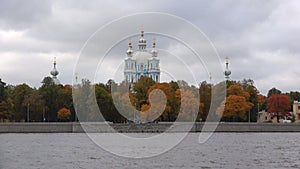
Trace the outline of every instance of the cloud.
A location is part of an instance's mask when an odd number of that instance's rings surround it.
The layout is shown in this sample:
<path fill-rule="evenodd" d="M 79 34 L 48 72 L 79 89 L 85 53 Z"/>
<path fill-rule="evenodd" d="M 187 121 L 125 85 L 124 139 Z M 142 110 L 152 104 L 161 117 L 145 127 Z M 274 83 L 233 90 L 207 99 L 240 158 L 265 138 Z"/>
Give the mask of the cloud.
<path fill-rule="evenodd" d="M 33 0 L 29 1 L 15 0 L 7 0 L 5 1 L 1 1 L 0 4 L 0 28 L 8 30 L 12 29 L 14 30 L 27 29 L 27 28 L 37 24 L 49 17 L 51 17 L 51 6 L 50 1 L 44 0 L 46 1 Z"/>
<path fill-rule="evenodd" d="M 264 95 L 271 87 L 276 86 L 283 91 L 300 90 L 298 78 L 299 74 L 297 61 L 300 55 L 298 44 L 300 35 L 300 12 L 299 8 L 300 2 L 296 0 L 284 1 L 271 0 L 267 1 L 252 0 L 239 2 L 232 0 L 220 1 L 216 0 L 210 1 L 173 1 L 169 0 L 163 1 L 90 1 L 86 3 L 82 1 L 30 1 L 16 1 L 0 1 L 0 56 L 3 60 L 0 64 L 0 77 L 8 83 L 18 84 L 24 82 L 38 87 L 42 78 L 48 75 L 52 68 L 52 61 L 54 56 L 58 57 L 59 80 L 64 83 L 72 83 L 73 69 L 80 50 L 90 36 L 99 28 L 114 19 L 131 14 L 141 12 L 163 12 L 172 14 L 188 20 L 202 30 L 216 47 L 223 64 L 226 56 L 230 56 L 230 67 L 233 80 L 240 80 L 244 78 L 252 78 Z M 121 31 L 139 34 L 140 25 L 146 25 L 145 31 L 155 29 L 162 31 L 167 30 L 176 32 L 185 31 L 185 27 L 168 26 L 162 27 L 152 24 L 157 21 L 145 18 L 136 26 L 131 22 L 122 23 L 117 28 L 107 31 L 106 35 L 112 39 L 118 36 Z M 111 53 L 107 61 L 109 71 L 102 78 L 102 82 L 107 81 L 114 66 L 119 64 L 125 56 L 125 52 L 127 48 L 127 38 Z M 171 51 L 176 44 L 168 44 L 167 40 L 161 37 L 156 37 L 160 48 Z M 180 64 L 168 58 L 169 63 L 161 63 L 171 70 Z M 202 65 L 190 61 L 191 69 L 202 69 Z M 95 43 L 95 49 L 105 46 L 107 42 L 100 44 Z M 154 35 L 147 35 L 149 47 Z M 176 47 L 172 52 L 182 56 Z M 205 74 L 202 80 L 208 80 Z M 181 58 L 188 60 L 188 56 Z"/>

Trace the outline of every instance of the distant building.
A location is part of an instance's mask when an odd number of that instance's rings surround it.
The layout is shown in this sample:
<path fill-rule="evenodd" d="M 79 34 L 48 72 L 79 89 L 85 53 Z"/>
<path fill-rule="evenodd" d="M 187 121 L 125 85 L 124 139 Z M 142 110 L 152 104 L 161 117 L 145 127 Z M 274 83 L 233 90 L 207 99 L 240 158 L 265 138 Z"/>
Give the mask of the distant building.
<path fill-rule="evenodd" d="M 258 113 L 258 119 L 257 119 L 259 123 L 265 123 L 272 122 L 272 118 L 270 113 L 269 113 L 264 110 Z"/>
<path fill-rule="evenodd" d="M 300 102 L 298 101 L 294 101 L 293 106 L 293 112 L 295 116 L 295 122 L 300 122 Z"/>
<path fill-rule="evenodd" d="M 53 68 L 51 72 L 50 73 L 52 76 L 52 78 L 55 84 L 60 84 L 59 80 L 58 80 L 57 76 L 59 73 L 56 68 L 56 63 L 57 65 L 56 61 L 56 57 L 54 57 Z"/>
<path fill-rule="evenodd" d="M 158 55 L 158 53 L 156 49 L 156 42 L 154 39 L 152 49 L 151 51 L 147 51 L 146 46 L 146 40 L 144 37 L 144 32 L 142 29 L 141 33 L 141 37 L 139 41 L 138 42 L 138 49 L 137 51 L 133 51 L 132 47 L 132 43 L 130 39 L 128 51 L 126 52 L 127 56 L 125 59 L 124 77 L 126 81 L 132 84 L 136 83 L 141 77 L 142 76 L 146 76 L 151 78 L 156 82 L 160 82 L 160 60 L 157 55 Z"/>
<path fill-rule="evenodd" d="M 273 113 L 266 112 L 264 109 L 263 111 L 262 111 L 258 113 L 258 117 L 257 122 L 260 123 L 277 123 L 277 116 Z M 280 117 L 279 122 L 280 123 L 284 123 L 284 122 L 289 115 L 285 116 L 287 117 Z M 288 114 L 290 114 L 289 112 Z"/>

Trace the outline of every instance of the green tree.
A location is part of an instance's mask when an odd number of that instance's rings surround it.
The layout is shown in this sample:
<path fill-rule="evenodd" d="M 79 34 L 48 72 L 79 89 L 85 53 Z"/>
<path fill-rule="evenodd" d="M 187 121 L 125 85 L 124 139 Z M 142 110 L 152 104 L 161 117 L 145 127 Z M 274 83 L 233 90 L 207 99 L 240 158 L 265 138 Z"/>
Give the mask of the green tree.
<path fill-rule="evenodd" d="M 296 91 L 292 91 L 288 93 L 287 94 L 289 98 L 290 102 L 291 109 L 293 106 L 294 101 L 300 101 L 300 92 Z"/>
<path fill-rule="evenodd" d="M 101 113 L 106 121 L 117 122 L 125 121 L 125 119 L 124 117 L 120 115 L 115 106 L 112 97 L 111 92 L 107 90 L 106 85 L 100 84 L 96 84 L 95 87 L 95 94 L 97 102 L 98 105 Z"/>
<path fill-rule="evenodd" d="M 267 97 L 269 98 L 272 96 L 270 95 L 277 94 L 281 94 L 282 92 L 280 90 L 273 87 L 273 88 L 268 91 Z"/>
<path fill-rule="evenodd" d="M 7 109 L 8 107 L 7 113 L 9 114 L 8 116 L 9 120 L 14 121 L 15 121 L 15 104 L 13 99 L 14 97 L 15 86 L 9 85 L 8 84 L 5 88 L 6 97 Z"/>
<path fill-rule="evenodd" d="M 257 97 L 258 103 L 258 111 L 265 110 L 267 109 L 267 97 L 261 94 L 260 93 Z"/>
<path fill-rule="evenodd" d="M 254 86 L 252 82 L 249 86 L 248 84 L 244 90 L 249 93 L 249 97 L 248 101 L 252 103 L 253 105 L 251 109 L 250 110 L 250 121 L 253 122 L 257 122 L 258 110 L 258 96 L 259 92 L 255 86 Z M 249 115 L 248 113 L 247 115 Z M 249 117 L 248 118 L 249 120 Z"/>
<path fill-rule="evenodd" d="M 0 80 L 0 102 L 1 102 L 6 100 L 6 96 L 5 89 L 6 83 L 2 81 L 1 77 Z"/>
<path fill-rule="evenodd" d="M 137 106 L 140 111 L 143 104 L 147 104 L 148 97 L 147 93 L 150 87 L 155 84 L 155 81 L 152 80 L 152 78 L 144 76 L 142 76 L 136 84 L 135 84 L 133 88 L 134 94 L 138 101 Z"/>
<path fill-rule="evenodd" d="M 211 101 L 212 85 L 208 83 L 205 81 L 203 81 L 200 85 L 199 90 L 200 98 L 200 102 L 203 103 L 203 112 L 201 117 L 202 121 L 205 121 L 208 115 L 210 109 Z"/>
<path fill-rule="evenodd" d="M 59 94 L 58 94 L 60 87 L 54 83 L 53 79 L 50 77 L 45 77 L 42 82 L 42 86 L 38 89 L 39 93 L 45 101 L 45 105 L 46 105 L 45 111 L 46 121 L 57 121 L 57 111 L 59 110 L 58 97 Z"/>
<path fill-rule="evenodd" d="M 252 86 L 254 86 L 254 81 L 251 79 L 243 79 L 243 80 L 238 82 L 242 87 L 245 91 L 247 88 L 247 87 Z"/>
<path fill-rule="evenodd" d="M 6 102 L 5 101 L 1 101 L 0 104 L 0 121 L 3 121 L 5 119 L 9 119 L 10 118 L 10 114 L 8 112 L 8 106 Z"/>
<path fill-rule="evenodd" d="M 90 106 L 93 106 L 92 104 L 93 100 L 93 87 L 88 79 L 82 79 L 82 83 L 73 90 L 73 99 L 74 104 L 77 114 L 79 120 L 82 121 L 91 121 L 92 116 L 91 113 L 92 112 Z"/>
<path fill-rule="evenodd" d="M 75 111 L 73 105 L 72 90 L 72 86 L 70 85 L 65 85 L 63 86 L 61 85 L 56 86 L 56 87 L 58 91 L 57 92 L 58 96 L 57 100 L 58 108 L 62 108 L 64 107 L 70 110 L 71 114 L 70 120 L 73 121 L 75 121 L 76 116 Z"/>
<path fill-rule="evenodd" d="M 15 88 L 13 93 L 14 111 L 13 120 L 17 121 L 26 120 L 27 111 L 26 106 L 23 105 L 24 100 L 26 96 L 32 93 L 33 93 L 33 89 L 26 84 L 24 83 L 25 84 L 17 85 Z"/>
<path fill-rule="evenodd" d="M 30 119 L 29 120 L 31 121 L 40 122 L 44 120 L 45 116 L 45 102 L 43 98 L 38 92 L 39 91 L 33 91 L 33 92 L 25 96 L 23 101 L 22 106 L 27 108 L 29 111 L 29 115 Z"/>

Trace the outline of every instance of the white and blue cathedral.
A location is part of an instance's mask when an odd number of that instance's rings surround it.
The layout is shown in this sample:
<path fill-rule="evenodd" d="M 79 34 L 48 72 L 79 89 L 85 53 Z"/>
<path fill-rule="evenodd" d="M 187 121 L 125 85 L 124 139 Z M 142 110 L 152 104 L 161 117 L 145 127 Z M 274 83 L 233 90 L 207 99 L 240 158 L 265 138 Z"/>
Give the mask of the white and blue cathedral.
<path fill-rule="evenodd" d="M 136 83 L 142 76 L 146 76 L 151 78 L 156 82 L 160 82 L 160 67 L 159 65 L 160 61 L 158 57 L 157 56 L 156 43 L 155 38 L 153 41 L 153 45 L 151 51 L 147 51 L 146 46 L 146 40 L 144 37 L 144 32 L 142 29 L 141 33 L 141 37 L 138 42 L 138 50 L 133 52 L 132 47 L 132 43 L 130 39 L 128 51 L 126 52 L 127 56 L 125 60 L 124 75 L 126 81 L 132 84 Z"/>

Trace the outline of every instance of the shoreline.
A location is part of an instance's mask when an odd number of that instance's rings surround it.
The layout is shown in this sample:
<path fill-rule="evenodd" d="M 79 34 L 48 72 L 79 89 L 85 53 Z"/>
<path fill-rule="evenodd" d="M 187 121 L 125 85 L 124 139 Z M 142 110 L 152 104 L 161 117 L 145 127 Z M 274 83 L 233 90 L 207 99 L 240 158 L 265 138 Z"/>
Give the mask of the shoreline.
<path fill-rule="evenodd" d="M 194 124 L 192 128 L 191 127 L 192 123 L 187 123 L 183 122 L 174 124 L 169 122 L 154 123 L 138 124 L 128 124 L 118 123 L 110 124 L 103 122 L 84 123 L 72 122 L 62 122 L 30 123 L 26 123 L 0 123 L 0 133 L 85 133 L 86 130 L 89 133 L 114 133 L 118 132 L 123 133 L 152 133 L 173 132 L 201 132 L 204 124 L 198 122 Z M 286 124 L 278 123 L 220 123 L 218 125 L 215 123 L 207 123 L 206 132 L 300 132 L 300 123 L 290 123 Z M 167 130 L 172 128 L 172 130 Z M 215 129 L 216 124 L 217 128 Z"/>

